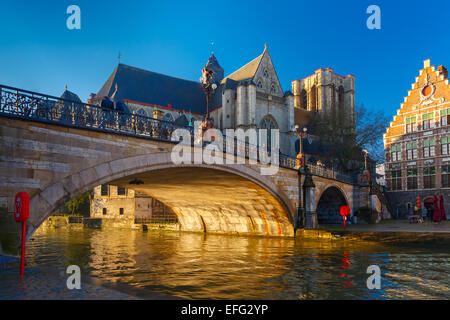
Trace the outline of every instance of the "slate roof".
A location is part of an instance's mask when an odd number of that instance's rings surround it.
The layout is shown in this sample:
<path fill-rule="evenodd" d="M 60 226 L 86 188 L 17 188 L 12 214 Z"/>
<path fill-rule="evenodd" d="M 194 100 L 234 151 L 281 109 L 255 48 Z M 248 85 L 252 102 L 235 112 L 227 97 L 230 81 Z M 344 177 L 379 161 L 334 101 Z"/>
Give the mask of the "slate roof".
<path fill-rule="evenodd" d="M 170 107 L 174 109 L 200 114 L 206 114 L 206 99 L 200 82 L 182 79 L 169 76 L 141 69 L 123 64 L 119 64 L 100 90 L 96 95 L 96 98 L 109 97 L 114 96 L 113 101 L 126 100 L 130 100 L 134 102 L 159 106 L 164 107 Z M 219 86 L 211 100 L 210 106 L 210 110 L 221 106 L 221 98 L 222 86 Z"/>
<path fill-rule="evenodd" d="M 77 102 L 81 103 L 82 102 L 78 95 L 66 89 L 60 97 L 62 99 Z"/>

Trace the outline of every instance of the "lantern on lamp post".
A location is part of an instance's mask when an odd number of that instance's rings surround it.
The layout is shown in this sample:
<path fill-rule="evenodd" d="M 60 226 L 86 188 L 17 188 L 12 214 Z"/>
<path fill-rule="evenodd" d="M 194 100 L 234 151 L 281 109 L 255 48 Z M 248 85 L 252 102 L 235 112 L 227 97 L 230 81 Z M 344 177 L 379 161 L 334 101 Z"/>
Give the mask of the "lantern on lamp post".
<path fill-rule="evenodd" d="M 211 128 L 214 128 L 214 122 L 210 119 L 209 108 L 210 98 L 213 93 L 217 88 L 217 84 L 212 81 L 214 73 L 212 69 L 206 67 L 202 69 L 202 75 L 200 79 L 201 84 L 206 97 L 206 113 L 205 118 L 200 127 L 199 130 L 200 139 L 203 140 L 203 137 L 206 131 Z"/>

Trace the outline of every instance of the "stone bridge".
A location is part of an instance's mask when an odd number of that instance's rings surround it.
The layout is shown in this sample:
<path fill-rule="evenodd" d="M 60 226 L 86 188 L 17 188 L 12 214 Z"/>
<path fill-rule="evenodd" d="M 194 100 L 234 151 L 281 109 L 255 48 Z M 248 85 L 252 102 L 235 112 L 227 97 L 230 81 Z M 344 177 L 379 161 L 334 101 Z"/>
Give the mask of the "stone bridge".
<path fill-rule="evenodd" d="M 5 107 L 7 100 L 3 96 L 0 108 L 0 242 L 2 252 L 16 252 L 19 244 L 19 224 L 15 223 L 12 215 L 15 193 L 26 190 L 30 196 L 30 217 L 27 223 L 27 240 L 48 216 L 70 199 L 101 184 L 116 185 L 143 192 L 163 202 L 177 214 L 182 230 L 238 234 L 251 234 L 273 236 L 293 236 L 297 220 L 296 214 L 299 200 L 298 171 L 291 166 L 280 167 L 277 175 L 260 175 L 261 164 L 189 164 L 175 165 L 171 159 L 171 152 L 176 143 L 152 137 L 71 124 L 32 118 L 29 113 L 10 113 L 11 106 Z M 368 189 L 323 172 L 313 167 L 314 194 L 306 205 L 310 214 L 320 211 L 319 222 L 338 217 L 337 207 L 342 204 L 348 204 L 352 211 L 368 203 Z"/>

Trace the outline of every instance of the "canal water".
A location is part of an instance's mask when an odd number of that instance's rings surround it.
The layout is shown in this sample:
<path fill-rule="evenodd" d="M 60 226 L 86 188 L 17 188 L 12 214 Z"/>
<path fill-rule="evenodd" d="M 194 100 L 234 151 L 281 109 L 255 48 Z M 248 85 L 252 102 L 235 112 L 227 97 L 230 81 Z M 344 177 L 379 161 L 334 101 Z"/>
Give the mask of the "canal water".
<path fill-rule="evenodd" d="M 59 229 L 39 229 L 28 244 L 27 253 L 27 266 L 48 267 L 62 273 L 68 265 L 80 265 L 82 274 L 149 290 L 162 292 L 184 298 L 197 299 L 450 299 L 450 251 L 447 245 L 387 245 L 379 243 L 344 240 L 317 240 L 285 239 L 153 231 L 147 232 L 125 230 Z M 366 283 L 368 276 L 367 267 L 375 264 L 382 270 L 381 289 L 369 290 Z"/>

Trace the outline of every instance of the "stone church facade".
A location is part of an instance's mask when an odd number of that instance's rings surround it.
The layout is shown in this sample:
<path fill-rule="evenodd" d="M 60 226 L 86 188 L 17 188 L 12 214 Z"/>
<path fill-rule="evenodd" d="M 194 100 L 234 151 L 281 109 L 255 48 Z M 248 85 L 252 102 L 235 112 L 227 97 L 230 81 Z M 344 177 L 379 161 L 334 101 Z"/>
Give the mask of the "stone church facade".
<path fill-rule="evenodd" d="M 353 123 L 355 115 L 355 88 L 353 75 L 341 76 L 333 72 L 331 68 L 319 69 L 312 75 L 301 80 L 292 80 L 292 90 L 283 91 L 273 62 L 266 45 L 262 54 L 237 70 L 226 76 L 213 52 L 204 68 L 213 71 L 213 80 L 218 87 L 212 95 L 209 107 L 210 115 L 218 129 L 254 128 L 279 129 L 280 135 L 280 152 L 295 158 L 297 152 L 295 145 L 299 138 L 294 128 L 297 123 L 301 128 L 307 126 L 312 114 L 318 112 L 337 114 L 347 123 Z M 97 94 L 92 94 L 89 103 L 101 105 L 107 99 L 115 105 L 120 105 L 124 111 L 154 118 L 175 122 L 180 125 L 192 126 L 194 121 L 203 121 L 206 114 L 206 98 L 200 82 L 181 79 L 125 65 L 119 64 Z"/>

